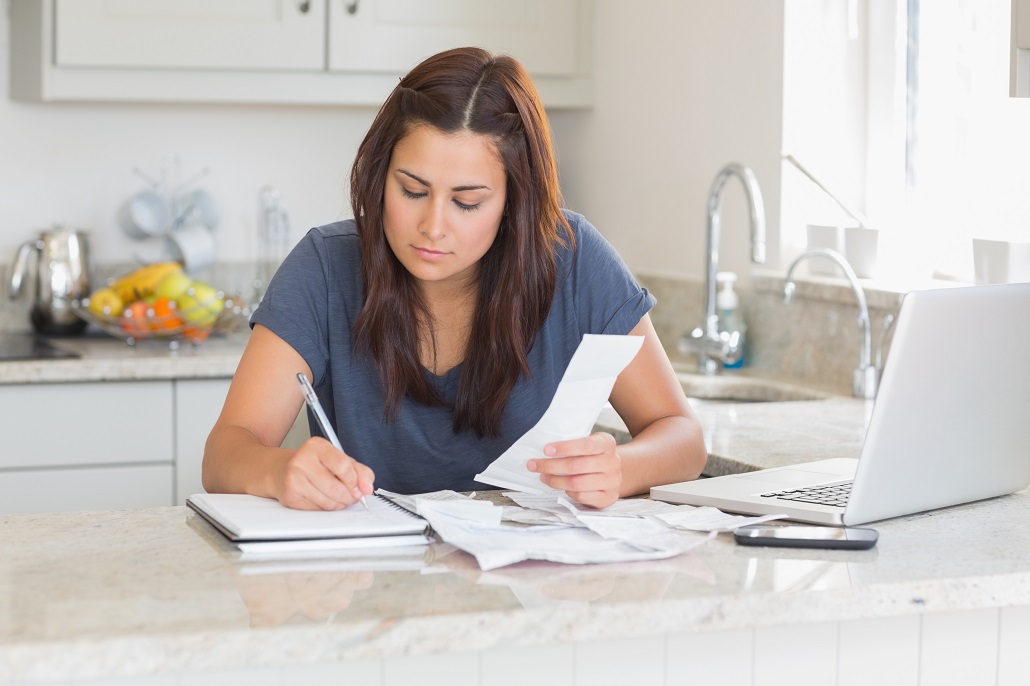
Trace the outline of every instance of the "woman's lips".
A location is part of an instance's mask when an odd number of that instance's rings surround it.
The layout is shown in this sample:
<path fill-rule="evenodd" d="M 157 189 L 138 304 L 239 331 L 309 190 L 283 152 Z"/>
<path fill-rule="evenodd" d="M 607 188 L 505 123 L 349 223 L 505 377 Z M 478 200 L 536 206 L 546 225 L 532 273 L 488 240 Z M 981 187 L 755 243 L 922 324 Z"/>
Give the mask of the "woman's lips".
<path fill-rule="evenodd" d="M 437 261 L 442 259 L 447 256 L 448 253 L 425 248 L 415 247 L 416 252 L 420 255 L 421 258 L 430 261 Z"/>

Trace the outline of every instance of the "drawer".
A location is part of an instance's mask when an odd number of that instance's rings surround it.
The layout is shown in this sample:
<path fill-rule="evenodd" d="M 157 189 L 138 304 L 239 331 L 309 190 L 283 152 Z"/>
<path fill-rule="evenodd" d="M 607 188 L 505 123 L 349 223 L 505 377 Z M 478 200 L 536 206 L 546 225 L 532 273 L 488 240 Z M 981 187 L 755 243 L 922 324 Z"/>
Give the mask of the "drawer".
<path fill-rule="evenodd" d="M 0 420 L 4 428 L 0 453 L 0 469 L 60 466 L 109 465 L 128 463 L 173 462 L 173 390 L 171 381 L 146 381 L 141 382 L 66 383 L 0 386 Z"/>
<path fill-rule="evenodd" d="M 117 509 L 168 506 L 173 504 L 173 466 L 169 464 L 114 467 L 89 467 L 70 469 L 18 470 L 0 471 L 0 515 L 99 509 Z"/>

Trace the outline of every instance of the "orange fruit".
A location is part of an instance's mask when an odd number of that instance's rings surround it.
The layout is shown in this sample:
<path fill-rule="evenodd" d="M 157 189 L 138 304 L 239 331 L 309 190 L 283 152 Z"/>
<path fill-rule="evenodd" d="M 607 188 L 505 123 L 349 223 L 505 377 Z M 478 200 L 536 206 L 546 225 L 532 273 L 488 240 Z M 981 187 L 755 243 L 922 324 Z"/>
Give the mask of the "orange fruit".
<path fill-rule="evenodd" d="M 175 301 L 166 297 L 157 297 L 153 303 L 152 308 L 153 312 L 152 319 L 150 323 L 152 329 L 159 332 L 178 331 L 184 324 L 177 311 L 177 305 Z"/>
<path fill-rule="evenodd" d="M 140 300 L 132 303 L 126 308 L 123 314 L 120 326 L 124 332 L 132 336 L 137 337 L 144 336 L 149 333 L 148 320 L 148 313 L 149 305 L 145 302 Z"/>
<path fill-rule="evenodd" d="M 182 332 L 182 335 L 188 340 L 193 343 L 199 343 L 205 340 L 210 335 L 210 328 L 204 328 L 191 326 L 187 326 Z"/>

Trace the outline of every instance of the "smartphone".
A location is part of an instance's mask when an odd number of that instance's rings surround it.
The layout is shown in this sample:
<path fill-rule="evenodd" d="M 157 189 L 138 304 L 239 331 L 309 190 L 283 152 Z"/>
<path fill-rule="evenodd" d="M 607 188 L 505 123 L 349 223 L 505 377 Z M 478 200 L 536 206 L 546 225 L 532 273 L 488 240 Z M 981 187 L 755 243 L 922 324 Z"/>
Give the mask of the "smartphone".
<path fill-rule="evenodd" d="M 872 528 L 813 526 L 790 526 L 747 525 L 734 530 L 734 537 L 737 543 L 741 545 L 804 548 L 840 549 L 862 550 L 872 548 L 878 540 L 878 532 Z"/>

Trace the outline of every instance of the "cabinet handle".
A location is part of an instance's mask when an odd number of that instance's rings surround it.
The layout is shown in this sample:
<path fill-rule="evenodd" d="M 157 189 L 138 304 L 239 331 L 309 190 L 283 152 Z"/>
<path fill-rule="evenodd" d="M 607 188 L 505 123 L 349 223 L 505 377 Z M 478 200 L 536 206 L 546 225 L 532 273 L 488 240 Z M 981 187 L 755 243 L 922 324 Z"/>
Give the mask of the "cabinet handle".
<path fill-rule="evenodd" d="M 353 0 L 350 2 L 346 2 L 344 6 L 348 14 L 355 15 L 358 10 L 359 0 Z"/>
<path fill-rule="evenodd" d="M 310 0 L 297 0 L 297 6 L 300 13 L 305 14 L 309 13 L 311 3 Z"/>

